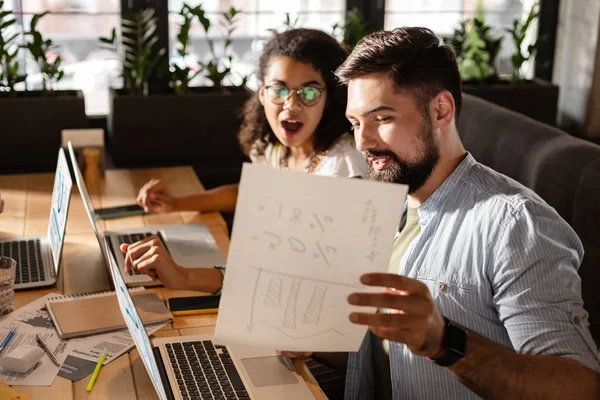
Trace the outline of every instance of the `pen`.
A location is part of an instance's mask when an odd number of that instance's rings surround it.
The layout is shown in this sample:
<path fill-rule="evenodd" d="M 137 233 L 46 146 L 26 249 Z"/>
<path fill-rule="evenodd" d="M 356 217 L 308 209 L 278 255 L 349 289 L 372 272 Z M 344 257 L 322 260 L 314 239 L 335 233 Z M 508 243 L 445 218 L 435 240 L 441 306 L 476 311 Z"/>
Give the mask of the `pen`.
<path fill-rule="evenodd" d="M 107 353 L 105 349 L 100 356 L 94 371 L 90 379 L 86 388 L 86 391 L 90 392 L 92 389 L 99 373 L 102 366 L 106 358 Z"/>
<path fill-rule="evenodd" d="M 0 345 L 0 354 L 6 348 L 14 336 L 16 332 L 16 328 L 12 328 Z"/>
<path fill-rule="evenodd" d="M 36 338 L 37 342 L 42 348 L 56 366 L 60 367 L 60 363 L 54 354 L 50 349 L 48 346 L 41 337 L 37 334 L 36 333 Z"/>

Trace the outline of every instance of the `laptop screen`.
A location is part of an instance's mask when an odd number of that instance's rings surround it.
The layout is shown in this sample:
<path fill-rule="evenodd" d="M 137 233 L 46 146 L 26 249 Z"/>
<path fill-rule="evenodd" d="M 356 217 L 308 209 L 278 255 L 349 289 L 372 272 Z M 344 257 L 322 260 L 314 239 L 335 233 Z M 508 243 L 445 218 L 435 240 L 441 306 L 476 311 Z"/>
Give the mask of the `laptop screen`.
<path fill-rule="evenodd" d="M 155 389 L 161 400 L 167 400 L 168 398 L 163 385 L 149 339 L 129 293 L 120 271 L 112 256 L 108 241 L 102 236 L 98 218 L 80 170 L 78 166 L 74 150 L 71 142 L 68 143 L 69 153 L 75 176 L 75 179 L 87 213 L 97 239 L 99 243 L 102 254 L 109 268 L 109 274 L 112 278 L 121 312 L 137 349 L 154 385 Z"/>
<path fill-rule="evenodd" d="M 110 252 L 108 242 L 105 238 L 102 248 L 108 262 L 116 293 L 120 309 L 124 319 L 148 373 L 158 395 L 160 399 L 168 400 L 168 398 L 163 385 L 156 360 L 153 353 L 149 338 L 145 330 L 142 322 L 117 265 L 112 257 L 107 257 Z"/>
<path fill-rule="evenodd" d="M 58 159 L 54 182 L 48 228 L 47 238 L 51 248 L 55 271 L 58 276 L 60 258 L 64 242 L 64 237 L 66 229 L 67 217 L 70 198 L 73 185 L 66 158 L 63 149 L 61 148 L 58 155 Z"/>
<path fill-rule="evenodd" d="M 103 248 L 102 243 L 102 235 L 98 217 L 95 212 L 93 204 L 82 175 L 78 165 L 75 153 L 71 142 L 69 140 L 68 145 L 68 150 L 75 177 L 76 183 L 83 201 L 85 209 L 97 239 L 100 245 L 101 249 Z"/>

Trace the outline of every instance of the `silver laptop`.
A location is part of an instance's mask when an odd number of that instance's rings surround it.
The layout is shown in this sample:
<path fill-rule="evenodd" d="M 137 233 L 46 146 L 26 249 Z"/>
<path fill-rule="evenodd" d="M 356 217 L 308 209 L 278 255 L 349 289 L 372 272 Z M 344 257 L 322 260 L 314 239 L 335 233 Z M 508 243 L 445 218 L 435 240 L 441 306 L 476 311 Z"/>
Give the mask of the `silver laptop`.
<path fill-rule="evenodd" d="M 17 263 L 15 282 L 15 289 L 25 289 L 53 285 L 57 280 L 64 241 L 68 211 L 73 183 L 70 174 L 64 151 L 60 149 L 58 155 L 58 159 L 54 182 L 47 234 L 43 236 L 34 236 L 17 238 L 0 239 L 0 255 L 15 259 Z"/>
<path fill-rule="evenodd" d="M 113 259 L 109 257 L 109 264 L 121 312 L 160 400 L 175 399 L 230 399 L 301 400 L 314 398 L 301 376 L 295 370 L 289 359 L 278 355 L 274 351 L 215 345 L 212 340 L 212 335 L 201 335 L 154 339 L 156 347 L 152 346 L 120 272 Z M 105 253 L 111 251 L 106 241 L 104 248 Z"/>
<path fill-rule="evenodd" d="M 108 239 L 112 255 L 120 268 L 124 271 L 125 261 L 125 256 L 119 249 L 121 243 L 133 243 L 155 234 L 162 240 L 175 262 L 184 267 L 191 268 L 203 267 L 208 268 L 225 263 L 225 258 L 207 227 L 201 223 L 178 224 L 158 226 L 130 228 L 115 230 L 106 230 L 103 235 Z M 69 141 L 68 147 L 76 182 L 83 200 L 86 211 L 91 222 L 96 231 L 100 232 L 97 215 L 77 163 L 73 147 Z M 129 273 L 124 274 L 125 282 L 131 286 L 149 286 L 162 284 L 158 281 L 153 281 L 149 276 L 132 269 Z"/>

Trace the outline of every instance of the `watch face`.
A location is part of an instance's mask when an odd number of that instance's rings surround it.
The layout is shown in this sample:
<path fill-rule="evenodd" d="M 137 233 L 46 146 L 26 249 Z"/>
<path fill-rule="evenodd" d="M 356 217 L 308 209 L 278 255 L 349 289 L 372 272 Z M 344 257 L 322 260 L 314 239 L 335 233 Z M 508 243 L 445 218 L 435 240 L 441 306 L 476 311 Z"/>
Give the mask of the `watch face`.
<path fill-rule="evenodd" d="M 463 357 L 465 353 L 466 345 L 466 330 L 463 328 L 451 322 L 449 322 L 446 329 L 448 330 L 446 332 L 448 340 L 447 343 L 447 348 L 452 350 L 455 353 L 461 357 Z"/>
<path fill-rule="evenodd" d="M 445 347 L 446 349 L 442 355 L 433 360 L 437 365 L 444 366 L 451 366 L 459 360 L 464 357 L 466 348 L 466 338 L 467 334 L 464 328 L 455 324 L 447 319 L 445 335 Z"/>

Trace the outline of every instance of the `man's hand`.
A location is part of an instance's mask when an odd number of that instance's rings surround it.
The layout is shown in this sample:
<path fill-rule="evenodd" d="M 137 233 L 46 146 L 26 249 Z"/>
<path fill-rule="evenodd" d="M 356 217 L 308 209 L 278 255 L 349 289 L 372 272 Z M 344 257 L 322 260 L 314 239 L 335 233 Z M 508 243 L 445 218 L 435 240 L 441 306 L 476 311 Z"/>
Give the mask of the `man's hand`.
<path fill-rule="evenodd" d="M 415 354 L 422 356 L 435 356 L 443 351 L 443 340 L 445 325 L 445 321 L 432 298 L 427 286 L 420 281 L 395 274 L 379 273 L 369 273 L 361 276 L 361 282 L 369 286 L 376 286 L 384 288 L 381 292 L 369 293 L 353 293 L 348 298 L 349 304 L 389 309 L 389 313 L 372 313 L 354 312 L 350 314 L 350 320 L 357 324 L 368 325 L 370 330 L 377 336 L 394 342 L 403 343 Z"/>
<path fill-rule="evenodd" d="M 143 185 L 139 192 L 137 199 L 136 198 L 137 204 L 144 208 L 145 212 L 170 212 L 175 210 L 175 198 L 169 195 L 166 190 L 166 186 L 162 180 L 152 179 L 144 185 Z"/>
<path fill-rule="evenodd" d="M 120 245 L 121 252 L 126 253 L 125 260 L 125 268 L 128 273 L 133 267 L 141 272 L 150 276 L 154 279 L 159 279 L 166 287 L 174 289 L 185 289 L 188 280 L 186 274 L 186 269 L 176 264 L 164 246 L 163 242 L 156 236 L 152 236 L 130 245 L 125 243 Z"/>

